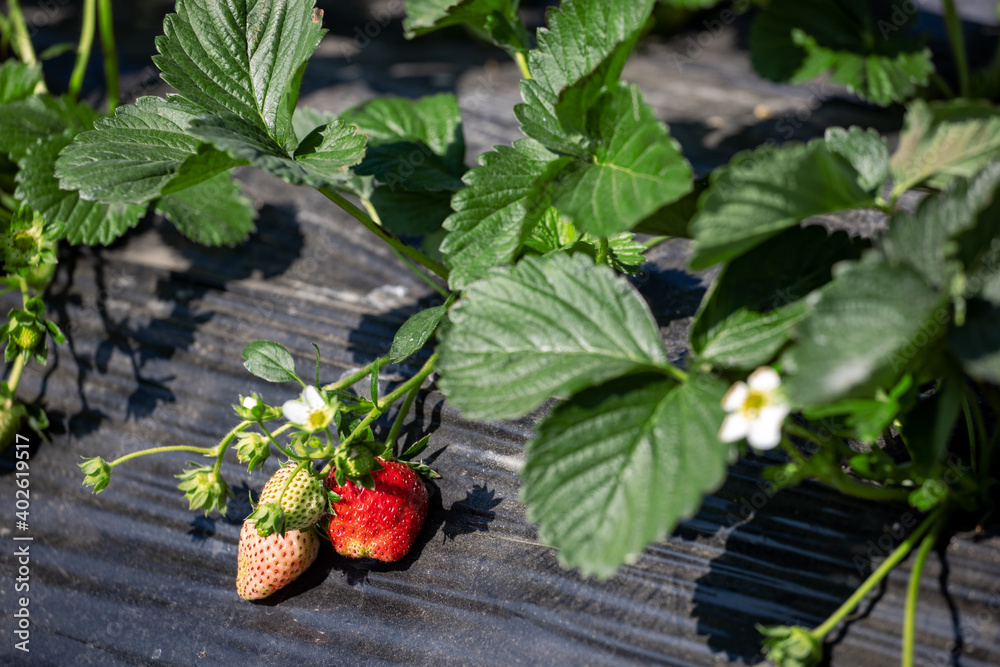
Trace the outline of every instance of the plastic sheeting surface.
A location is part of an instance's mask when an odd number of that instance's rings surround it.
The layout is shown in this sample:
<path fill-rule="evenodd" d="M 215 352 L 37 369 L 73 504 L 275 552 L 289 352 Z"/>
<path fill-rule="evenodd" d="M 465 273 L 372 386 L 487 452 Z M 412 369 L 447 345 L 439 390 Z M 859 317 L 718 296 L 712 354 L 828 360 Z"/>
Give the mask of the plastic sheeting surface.
<path fill-rule="evenodd" d="M 239 600 L 234 589 L 239 527 L 267 475 L 250 474 L 230 456 L 222 470 L 238 496 L 223 519 L 189 511 L 173 479 L 191 455 L 175 454 L 141 458 L 116 470 L 109 488 L 97 497 L 81 485 L 80 456 L 114 457 L 155 444 L 211 446 L 236 422 L 230 407 L 239 395 L 259 391 L 273 404 L 294 396 L 294 388 L 258 382 L 240 366 L 240 349 L 255 338 L 280 341 L 311 369 L 314 341 L 323 351 L 322 377 L 329 381 L 387 351 L 396 327 L 435 298 L 373 238 L 315 194 L 248 171 L 242 178 L 262 209 L 258 234 L 235 251 L 198 249 L 161 225 L 151 222 L 109 250 L 67 250 L 50 293 L 50 310 L 71 339 L 44 371 L 26 375 L 22 396 L 38 396 L 54 422 L 49 444 L 31 436 L 29 529 L 16 530 L 12 452 L 4 453 L 0 475 L 0 559 L 0 660 L 5 664 L 72 665 L 161 664 L 709 665 L 760 661 L 756 623 L 818 624 L 855 590 L 865 566 L 894 548 L 907 508 L 864 504 L 809 484 L 774 495 L 758 478 L 765 461 L 751 458 L 735 464 L 726 486 L 707 499 L 699 514 L 608 581 L 587 580 L 560 568 L 553 550 L 539 544 L 518 500 L 518 470 L 533 421 L 479 425 L 464 421 L 433 387 L 421 395 L 403 431 L 411 441 L 432 431 L 429 459 L 443 477 L 433 484 L 431 513 L 419 544 L 404 561 L 390 566 L 343 560 L 325 543 L 316 564 L 292 586 L 259 604 Z M 630 65 L 625 76 L 639 83 L 701 172 L 725 160 L 733 151 L 782 132 L 779 120 L 807 108 L 796 136 L 815 136 L 825 124 L 861 122 L 891 128 L 896 119 L 805 91 L 755 82 L 729 35 L 680 72 L 665 69 L 686 42 L 648 46 Z M 391 75 L 392 40 L 387 37 L 348 66 L 334 47 L 323 46 L 304 86 L 307 104 L 338 110 L 377 93 L 419 94 L 452 87 L 463 102 L 470 156 L 519 136 L 510 109 L 517 100 L 516 68 L 496 65 L 474 47 L 430 42 L 448 61 L 473 63 L 441 79 L 440 72 Z M 994 529 L 982 536 L 961 534 L 929 560 L 922 583 L 917 633 L 919 664 L 1000 665 L 1000 542 Z M 687 326 L 708 281 L 685 271 L 686 244 L 672 241 L 657 248 L 636 284 L 651 302 L 673 359 L 683 356 Z M 864 607 L 830 651 L 834 665 L 895 664 L 908 568 L 904 564 Z M 15 651 L 14 616 L 22 596 L 30 598 L 30 654 Z M 16 548 L 29 547 L 30 592 L 15 592 Z M 417 369 L 421 360 L 383 375 L 385 387 Z M 752 114 L 763 104 L 773 116 L 764 122 Z"/>

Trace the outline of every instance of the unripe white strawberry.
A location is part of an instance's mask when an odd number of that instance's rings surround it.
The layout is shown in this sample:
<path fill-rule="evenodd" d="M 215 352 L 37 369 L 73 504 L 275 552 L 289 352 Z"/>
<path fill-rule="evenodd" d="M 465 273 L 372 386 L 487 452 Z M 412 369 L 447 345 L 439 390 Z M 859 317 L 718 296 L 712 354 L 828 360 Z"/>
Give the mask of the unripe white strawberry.
<path fill-rule="evenodd" d="M 288 530 L 283 538 L 278 532 L 263 537 L 259 536 L 253 521 L 245 521 L 241 531 L 238 554 L 238 571 L 236 585 L 239 596 L 247 600 L 255 600 L 267 597 L 297 579 L 317 558 L 320 544 L 318 535 L 312 527 L 302 530 Z"/>
<path fill-rule="evenodd" d="M 281 507 L 285 515 L 284 520 L 284 530 L 295 530 L 309 527 L 316 523 L 327 509 L 327 496 L 323 483 L 308 470 L 300 468 L 281 498 Z M 287 466 L 277 471 L 266 483 L 258 501 L 258 505 L 276 503 L 286 481 L 296 470 L 296 466 Z"/>

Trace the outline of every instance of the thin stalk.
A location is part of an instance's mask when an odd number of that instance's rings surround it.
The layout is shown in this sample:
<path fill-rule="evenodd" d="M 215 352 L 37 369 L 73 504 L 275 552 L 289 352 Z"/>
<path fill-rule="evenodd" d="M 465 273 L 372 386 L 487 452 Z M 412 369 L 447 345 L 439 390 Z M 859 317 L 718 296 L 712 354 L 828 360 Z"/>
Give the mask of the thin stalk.
<path fill-rule="evenodd" d="M 656 236 L 649 239 L 642 244 L 645 250 L 648 250 L 672 238 L 671 236 Z"/>
<path fill-rule="evenodd" d="M 362 210 L 327 185 L 316 189 L 321 193 L 348 213 L 390 246 L 423 266 L 446 281 L 448 277 L 448 269 L 418 250 L 404 243 L 395 236 L 380 226 Z"/>
<path fill-rule="evenodd" d="M 17 54 L 21 61 L 30 65 L 34 64 L 38 62 L 27 28 L 25 20 L 20 5 L 20 0 L 8 0 L 8 17 L 12 26 L 13 38 L 12 43 Z M 40 92 L 44 92 L 44 84 L 41 84 L 43 88 Z"/>
<path fill-rule="evenodd" d="M 296 458 L 292 452 L 284 447 L 276 440 L 275 435 L 278 435 L 286 426 L 291 427 L 287 424 L 277 430 L 272 434 L 263 422 L 259 422 L 258 424 L 270 441 L 272 445 L 284 454 L 291 459 Z"/>
<path fill-rule="evenodd" d="M 108 463 L 112 468 L 129 460 L 142 456 L 153 454 L 182 451 L 198 453 L 208 456 L 218 456 L 215 471 L 218 471 L 221 454 L 225 452 L 230 442 L 234 439 L 236 435 L 255 422 L 243 421 L 226 434 L 217 446 L 207 448 L 185 445 L 157 447 L 130 453 Z"/>
<path fill-rule="evenodd" d="M 354 384 L 363 378 L 371 374 L 376 367 L 380 369 L 389 363 L 390 357 L 387 355 L 376 359 L 350 375 L 330 384 L 324 386 L 323 389 L 329 391 L 341 390 Z"/>
<path fill-rule="evenodd" d="M 72 99 L 76 99 L 82 89 L 83 81 L 87 65 L 89 61 L 94 40 L 96 20 L 96 0 L 85 0 L 84 4 L 80 39 L 78 45 L 76 61 L 71 76 L 68 89 L 68 94 Z"/>
<path fill-rule="evenodd" d="M 420 279 L 446 299 L 450 296 L 449 291 L 434 281 L 397 249 L 391 246 L 389 247 L 393 252 L 404 264 L 413 273 Z M 374 206 L 367 197 L 360 197 L 361 202 L 368 214 L 376 224 L 383 228 L 383 224 Z"/>
<path fill-rule="evenodd" d="M 527 61 L 526 52 L 522 51 L 517 51 L 514 55 L 514 59 L 520 70 L 523 79 L 529 80 L 533 78 L 530 72 Z"/>
<path fill-rule="evenodd" d="M 596 264 L 601 265 L 607 265 L 610 251 L 609 242 L 607 236 L 601 236 L 598 240 L 598 246 L 595 261 Z"/>
<path fill-rule="evenodd" d="M 970 461 L 974 472 L 977 466 L 976 445 L 976 440 L 973 420 L 969 406 L 969 396 L 967 392 L 962 401 L 962 408 L 967 428 L 970 452 Z"/>
<path fill-rule="evenodd" d="M 937 73 L 932 73 L 929 78 L 931 82 L 935 84 L 946 98 L 951 99 L 955 98 L 954 92 L 949 84 Z"/>
<path fill-rule="evenodd" d="M 902 645 L 902 667 L 909 667 L 913 666 L 916 609 L 922 573 L 926 559 L 932 548 L 937 541 L 939 531 L 943 522 L 939 521 L 930 532 L 926 535 L 921 543 L 916 556 L 908 585 L 904 615 Z"/>
<path fill-rule="evenodd" d="M 391 451 L 395 452 L 394 444 L 397 439 L 403 423 L 415 399 L 419 392 L 420 385 L 415 385 L 406 396 L 403 402 L 386 438 L 386 443 Z"/>
<path fill-rule="evenodd" d="M 104 60 L 106 91 L 108 112 L 113 113 L 120 99 L 119 84 L 119 68 L 114 31 L 114 26 L 111 0 L 98 0 L 97 8 L 100 34 L 102 45 Z"/>
<path fill-rule="evenodd" d="M 954 0 L 943 0 L 944 20 L 956 65 L 959 82 L 959 89 L 961 97 L 968 97 L 970 90 L 969 84 L 970 78 L 963 33 L 960 19 L 957 12 Z"/>
<path fill-rule="evenodd" d="M 23 351 L 18 354 L 13 363 L 10 374 L 8 378 L 7 385 L 12 396 L 17 389 L 26 361 L 26 356 Z"/>
<path fill-rule="evenodd" d="M 893 552 L 825 622 L 810 632 L 814 637 L 821 640 L 843 620 L 846 616 L 852 612 L 868 593 L 878 585 L 893 568 L 903 560 L 928 531 L 942 516 L 944 508 L 942 507 L 936 510 L 909 536 Z"/>

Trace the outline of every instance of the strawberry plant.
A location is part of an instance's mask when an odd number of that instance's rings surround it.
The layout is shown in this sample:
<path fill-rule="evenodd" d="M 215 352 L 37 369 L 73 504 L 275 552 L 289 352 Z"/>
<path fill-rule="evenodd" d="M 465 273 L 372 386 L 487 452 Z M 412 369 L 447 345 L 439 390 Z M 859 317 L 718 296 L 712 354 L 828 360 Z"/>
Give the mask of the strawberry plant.
<path fill-rule="evenodd" d="M 892 151 L 885 135 L 864 127 L 831 128 L 810 142 L 765 143 L 698 179 L 675 139 L 621 72 L 654 13 L 654 0 L 565 0 L 547 13 L 547 25 L 532 36 L 519 19 L 516 0 L 408 0 L 405 28 L 411 38 L 462 23 L 508 52 L 520 68 L 522 101 L 514 110 L 523 138 L 482 155 L 467 169 L 458 102 L 449 94 L 412 100 L 380 97 L 336 115 L 296 104 L 301 76 L 324 31 L 312 0 L 178 0 L 157 43 L 156 63 L 176 95 L 142 98 L 96 121 L 64 99 L 37 94 L 29 65 L 10 65 L 2 90 L 35 114 L 6 114 L 9 162 L 17 172 L 19 206 L 9 245 L 19 253 L 43 255 L 23 239 L 104 242 L 127 229 L 151 205 L 197 241 L 232 243 L 248 233 L 252 216 L 227 171 L 250 165 L 295 185 L 314 188 L 377 236 L 446 300 L 406 321 L 387 355 L 331 384 L 302 381 L 290 352 L 276 342 L 254 342 L 242 352 L 246 369 L 266 381 L 301 385 L 301 398 L 275 407 L 256 394 L 234 406 L 240 422 L 214 447 L 165 446 L 81 464 L 88 484 L 104 489 L 116 467 L 142 454 L 186 450 L 209 458 L 178 476 L 192 508 L 224 511 L 231 490 L 218 472 L 230 448 L 253 469 L 277 452 L 288 463 L 266 488 L 241 537 L 238 589 L 241 597 L 261 598 L 298 575 L 314 559 L 317 520 L 343 554 L 381 557 L 383 546 L 350 533 L 388 505 L 383 480 L 406 475 L 402 553 L 409 548 L 426 512 L 426 490 L 410 471 L 432 474 L 416 458 L 428 442 L 397 452 L 401 422 L 425 380 L 435 371 L 449 400 L 471 420 L 512 420 L 546 408 L 525 451 L 522 497 L 543 541 L 557 548 L 561 564 L 606 578 L 697 511 L 704 496 L 719 488 L 734 457 L 778 448 L 786 459 L 769 473 L 783 487 L 811 479 L 871 502 L 910 504 L 923 520 L 830 618 L 818 627 L 760 626 L 767 656 L 783 665 L 815 665 L 830 633 L 895 566 L 917 551 L 904 615 L 902 662 L 912 664 L 918 585 L 928 551 L 963 521 L 985 522 L 994 509 L 1000 392 L 1000 110 L 995 104 L 1000 56 L 976 71 L 970 67 L 953 1 L 942 2 L 957 86 L 939 73 L 910 13 L 886 1 L 760 2 L 751 31 L 751 59 L 760 75 L 776 81 L 804 82 L 824 73 L 870 103 L 905 105 L 902 130 Z M 647 303 L 629 280 L 648 249 L 668 237 L 690 239 L 690 269 L 718 271 L 690 327 L 690 352 L 682 365 L 670 362 Z M 880 212 L 886 225 L 873 239 L 810 224 L 811 217 L 863 209 Z M 45 311 L 26 307 L 3 332 L 20 355 L 39 350 Z M 378 371 L 427 347 L 435 347 L 419 372 L 384 397 L 378 394 Z M 399 400 L 403 403 L 385 432 L 375 422 Z M 710 7 L 714 0 L 668 0 L 670 7 Z M 351 389 L 367 378 L 372 391 L 367 399 Z M 271 563 L 284 544 L 290 559 Z M 399 238 L 424 238 L 419 248 Z"/>

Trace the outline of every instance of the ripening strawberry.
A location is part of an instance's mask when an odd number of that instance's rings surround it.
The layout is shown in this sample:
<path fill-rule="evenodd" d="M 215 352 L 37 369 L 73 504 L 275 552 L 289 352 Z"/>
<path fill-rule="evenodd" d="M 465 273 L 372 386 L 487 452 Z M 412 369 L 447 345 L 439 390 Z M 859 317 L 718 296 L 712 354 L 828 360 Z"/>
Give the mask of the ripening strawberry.
<path fill-rule="evenodd" d="M 238 571 L 236 585 L 239 596 L 247 600 L 261 599 L 269 596 L 298 578 L 317 558 L 320 544 L 319 536 L 312 527 L 301 530 L 288 530 L 283 538 L 278 532 L 264 537 L 259 536 L 253 521 L 245 521 L 241 531 L 238 554 Z"/>
<path fill-rule="evenodd" d="M 334 514 L 329 525 L 329 537 L 338 554 L 354 558 L 371 558 L 386 562 L 396 561 L 406 555 L 423 526 L 428 511 L 428 493 L 421 479 L 411 468 L 401 462 L 378 459 L 383 468 L 372 473 L 375 489 L 366 489 L 349 480 L 342 486 L 337 486 L 333 472 L 327 479 L 327 486 L 342 498 L 333 505 Z"/>
<path fill-rule="evenodd" d="M 327 508 L 327 495 L 322 483 L 307 469 L 299 469 L 282 497 L 281 506 L 285 514 L 284 526 L 286 531 L 310 527 L 318 521 Z M 288 466 L 278 470 L 266 483 L 258 500 L 258 505 L 277 502 L 279 494 L 286 481 L 296 470 L 296 466 Z"/>
<path fill-rule="evenodd" d="M 26 326 L 20 326 L 12 332 L 11 337 L 22 350 L 33 351 L 41 340 L 41 335 L 34 327 Z"/>

